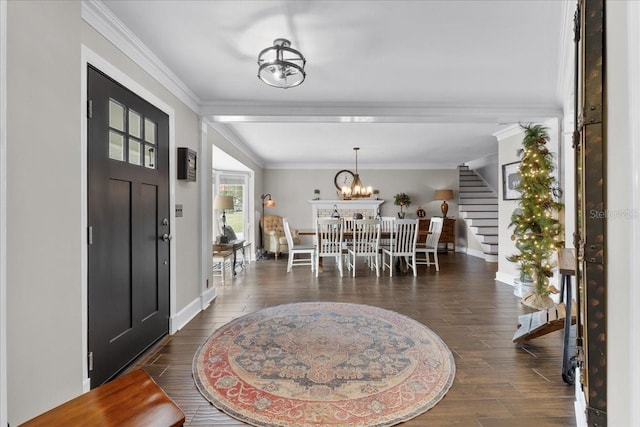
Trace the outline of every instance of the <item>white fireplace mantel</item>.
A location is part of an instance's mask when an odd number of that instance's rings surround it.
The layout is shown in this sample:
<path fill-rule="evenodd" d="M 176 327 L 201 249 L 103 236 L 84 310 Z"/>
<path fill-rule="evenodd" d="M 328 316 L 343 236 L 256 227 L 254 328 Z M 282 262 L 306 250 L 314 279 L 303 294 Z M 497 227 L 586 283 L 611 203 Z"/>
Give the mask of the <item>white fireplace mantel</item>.
<path fill-rule="evenodd" d="M 315 224 L 317 218 L 319 217 L 330 216 L 334 209 L 337 209 L 341 217 L 351 217 L 356 213 L 361 213 L 365 219 L 369 217 L 373 218 L 377 215 L 380 205 L 384 203 L 384 200 L 370 199 L 357 199 L 353 200 L 308 200 L 312 207 L 312 224 Z"/>

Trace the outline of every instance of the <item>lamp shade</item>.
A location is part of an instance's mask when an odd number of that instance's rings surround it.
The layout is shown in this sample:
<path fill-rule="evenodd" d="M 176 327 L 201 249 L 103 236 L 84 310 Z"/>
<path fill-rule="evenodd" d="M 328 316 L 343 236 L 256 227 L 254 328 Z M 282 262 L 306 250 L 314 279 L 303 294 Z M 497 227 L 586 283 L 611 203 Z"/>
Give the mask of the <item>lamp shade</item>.
<path fill-rule="evenodd" d="M 446 200 L 450 200 L 454 198 L 454 195 L 453 190 L 449 189 L 444 189 L 446 190 L 436 190 L 435 192 L 434 199 L 437 200 L 441 200 L 445 201 Z"/>
<path fill-rule="evenodd" d="M 214 200 L 214 209 L 222 210 L 233 209 L 233 197 L 231 196 L 221 195 L 217 195 Z"/>
<path fill-rule="evenodd" d="M 275 199 L 274 201 L 270 193 L 260 195 L 263 202 L 263 207 L 275 207 L 276 205 Z"/>

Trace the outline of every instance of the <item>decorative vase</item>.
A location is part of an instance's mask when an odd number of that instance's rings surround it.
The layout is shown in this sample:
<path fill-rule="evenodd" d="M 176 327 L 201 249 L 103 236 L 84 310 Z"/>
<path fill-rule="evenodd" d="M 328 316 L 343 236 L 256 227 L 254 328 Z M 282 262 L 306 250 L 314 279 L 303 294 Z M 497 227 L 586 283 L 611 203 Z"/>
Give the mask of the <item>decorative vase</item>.
<path fill-rule="evenodd" d="M 405 217 L 405 213 L 403 212 L 398 212 L 397 214 L 399 219 L 404 219 Z"/>

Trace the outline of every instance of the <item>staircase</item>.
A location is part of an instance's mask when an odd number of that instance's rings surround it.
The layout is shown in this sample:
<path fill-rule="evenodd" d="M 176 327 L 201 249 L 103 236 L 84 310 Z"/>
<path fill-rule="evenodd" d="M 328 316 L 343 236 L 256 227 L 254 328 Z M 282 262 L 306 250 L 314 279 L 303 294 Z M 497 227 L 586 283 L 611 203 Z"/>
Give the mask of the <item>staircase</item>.
<path fill-rule="evenodd" d="M 487 262 L 498 262 L 498 199 L 496 194 L 491 188 L 487 186 L 483 179 L 466 166 L 459 166 L 459 199 L 458 204 L 460 217 L 464 219 L 468 227 L 475 235 L 483 247 L 484 257 Z"/>

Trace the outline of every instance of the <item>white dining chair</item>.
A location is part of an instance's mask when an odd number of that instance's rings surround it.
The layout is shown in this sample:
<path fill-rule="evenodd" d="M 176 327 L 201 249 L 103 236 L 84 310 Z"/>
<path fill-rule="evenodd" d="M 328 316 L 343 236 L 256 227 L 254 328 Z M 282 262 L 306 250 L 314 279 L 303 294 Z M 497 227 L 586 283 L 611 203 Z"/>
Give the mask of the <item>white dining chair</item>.
<path fill-rule="evenodd" d="M 311 245 L 295 244 L 287 218 L 283 218 L 283 224 L 286 238 L 289 250 L 288 257 L 287 272 L 290 272 L 293 266 L 302 266 L 307 265 L 311 266 L 311 272 L 314 271 L 316 251 L 315 245 Z M 308 258 L 303 255 L 308 255 Z"/>
<path fill-rule="evenodd" d="M 384 273 L 386 267 L 390 267 L 389 268 L 391 278 L 393 274 L 393 264 L 394 258 L 400 257 L 404 257 L 406 263 L 413 271 L 413 275 L 417 276 L 416 261 L 416 246 L 418 235 L 418 219 L 396 219 L 394 225 L 390 247 L 382 247 L 382 268 Z M 387 264 L 386 260 L 387 255 L 389 259 Z"/>
<path fill-rule="evenodd" d="M 378 220 L 372 219 L 363 219 L 361 220 L 354 220 L 353 227 L 353 238 L 347 247 L 347 267 L 352 272 L 352 276 L 355 277 L 356 271 L 356 264 L 357 258 L 365 258 L 373 270 L 375 266 L 376 276 L 379 276 L 379 258 L 380 224 Z"/>
<path fill-rule="evenodd" d="M 437 271 L 439 271 L 438 256 L 438 243 L 443 225 L 443 218 L 439 217 L 432 217 L 430 220 L 429 229 L 429 233 L 426 237 L 426 241 L 417 245 L 416 248 L 416 265 L 435 265 Z M 419 258 L 417 254 L 424 254 L 424 258 Z M 430 254 L 433 254 L 433 261 L 431 261 Z"/>
<path fill-rule="evenodd" d="M 317 249 L 315 261 L 315 267 L 316 277 L 318 277 L 319 271 L 320 258 L 334 258 L 341 277 L 343 276 L 343 264 L 342 260 L 343 248 L 343 223 L 340 219 L 324 218 L 318 218 L 316 222 L 316 239 Z"/>
<path fill-rule="evenodd" d="M 393 233 L 396 218 L 392 216 L 390 217 L 381 217 L 380 219 L 381 229 L 381 233 L 380 248 L 389 248 L 391 244 L 391 238 L 382 238 L 382 234 L 386 235 L 389 234 L 389 235 Z"/>

